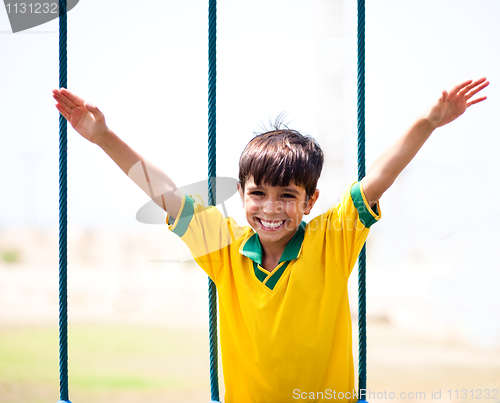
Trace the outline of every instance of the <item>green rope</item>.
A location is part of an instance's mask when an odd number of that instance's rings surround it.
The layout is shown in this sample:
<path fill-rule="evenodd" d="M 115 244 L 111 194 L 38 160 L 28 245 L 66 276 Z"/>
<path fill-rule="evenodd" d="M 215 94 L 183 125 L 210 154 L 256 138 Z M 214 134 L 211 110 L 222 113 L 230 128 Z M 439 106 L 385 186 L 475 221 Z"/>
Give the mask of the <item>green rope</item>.
<path fill-rule="evenodd" d="M 358 23 L 357 27 L 358 31 L 357 43 L 358 55 L 357 86 L 358 84 L 357 97 L 358 140 L 358 182 L 366 176 L 365 159 L 365 0 L 358 0 Z M 359 371 L 358 396 L 362 401 L 362 391 L 366 390 L 366 350 L 367 346 L 366 333 L 366 245 L 364 245 L 360 253 L 358 263 L 358 321 L 359 343 Z"/>
<path fill-rule="evenodd" d="M 60 384 L 60 399 L 58 403 L 69 403 L 68 372 L 68 351 L 67 328 L 67 121 L 60 113 L 59 118 L 59 362 Z M 59 88 L 63 87 L 67 89 L 67 13 L 66 0 L 59 0 Z"/>
<path fill-rule="evenodd" d="M 217 4 L 216 0 L 209 0 L 209 58 L 208 115 L 208 179 L 209 205 L 216 205 L 216 146 L 216 32 Z M 210 353 L 210 370 L 211 400 L 219 402 L 218 366 L 218 348 L 217 325 L 217 292 L 215 283 L 209 278 L 209 331 Z"/>

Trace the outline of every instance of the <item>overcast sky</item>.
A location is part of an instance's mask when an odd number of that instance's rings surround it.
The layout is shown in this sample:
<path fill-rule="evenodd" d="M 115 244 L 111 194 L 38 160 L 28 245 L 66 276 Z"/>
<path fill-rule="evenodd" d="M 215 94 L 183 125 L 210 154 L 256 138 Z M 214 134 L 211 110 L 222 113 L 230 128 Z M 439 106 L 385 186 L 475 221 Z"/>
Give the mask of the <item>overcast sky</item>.
<path fill-rule="evenodd" d="M 498 181 L 500 59 L 498 50 L 500 2 L 493 0 L 377 0 L 367 1 L 366 55 L 367 81 L 367 166 L 445 89 L 469 78 L 488 77 L 487 101 L 473 107 L 457 121 L 437 131 L 381 201 L 383 220 L 371 231 L 369 249 L 378 274 L 373 283 L 417 300 L 423 296 L 430 302 L 428 315 L 453 316 L 457 309 L 470 319 L 455 323 L 463 333 L 474 332 L 471 337 L 487 344 L 500 343 L 500 325 L 484 321 L 500 303 L 496 296 L 499 280 L 497 217 Z M 337 0 L 259 0 L 251 2 L 220 1 L 218 21 L 217 174 L 236 178 L 239 153 L 257 130 L 284 110 L 292 127 L 315 137 L 324 148 L 327 160 L 319 186 L 321 195 L 312 215 L 320 214 L 338 199 L 340 192 L 356 179 L 356 3 Z M 207 73 L 207 2 L 84 0 L 68 14 L 68 87 L 104 111 L 109 126 L 138 152 L 171 175 L 178 187 L 206 179 Z M 58 115 L 50 91 L 58 85 L 58 21 L 12 35 L 6 11 L 0 13 L 0 50 L 2 55 L 0 93 L 1 172 L 0 179 L 0 229 L 23 226 L 58 228 Z M 148 199 L 102 151 L 69 128 L 69 228 L 141 227 L 134 214 Z M 228 213 L 244 224 L 239 200 L 235 196 L 227 202 Z M 413 319 L 402 312 L 400 321 Z"/>
<path fill-rule="evenodd" d="M 342 152 L 355 150 L 356 126 L 356 9 L 351 2 L 320 0 L 316 1 L 256 1 L 250 5 L 238 2 L 219 2 L 218 33 L 218 175 L 237 177 L 237 160 L 244 145 L 261 126 L 284 110 L 292 126 L 317 138 L 326 150 L 327 162 L 320 188 L 323 192 L 318 211 L 328 207 L 351 180 L 356 180 L 355 157 Z M 496 1 L 367 1 L 367 166 L 445 89 L 464 79 L 486 76 L 493 82 L 486 92 L 488 101 L 473 108 L 458 121 L 436 133 L 401 178 L 397 186 L 408 186 L 404 192 L 451 192 L 456 202 L 446 204 L 456 215 L 475 199 L 473 188 L 488 186 L 494 173 L 498 137 L 496 77 L 500 61 L 495 49 L 498 32 L 494 19 L 500 6 Z M 115 1 L 100 2 L 86 0 L 70 12 L 68 20 L 68 87 L 102 109 L 110 126 L 144 157 L 163 168 L 180 186 L 206 178 L 206 150 L 207 12 L 205 2 Z M 0 13 L 0 48 L 3 54 L 0 117 L 3 156 L 2 161 L 0 227 L 32 224 L 47 227 L 57 227 L 58 116 L 50 92 L 58 83 L 58 29 L 57 20 L 18 34 L 9 33 L 7 12 Z M 135 211 L 147 200 L 100 149 L 81 138 L 69 128 L 69 217 L 75 226 L 136 225 Z M 337 163 L 340 174 L 328 169 L 331 162 Z M 423 182 L 430 179 L 437 182 L 431 186 Z M 399 191 L 390 189 L 387 199 Z M 415 174 L 415 181 L 405 180 Z"/>

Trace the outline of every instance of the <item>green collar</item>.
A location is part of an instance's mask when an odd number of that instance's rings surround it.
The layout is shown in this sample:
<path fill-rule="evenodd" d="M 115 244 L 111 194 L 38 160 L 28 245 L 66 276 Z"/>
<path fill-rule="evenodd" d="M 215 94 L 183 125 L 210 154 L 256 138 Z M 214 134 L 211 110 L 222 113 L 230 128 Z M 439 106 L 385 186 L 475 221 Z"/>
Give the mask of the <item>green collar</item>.
<path fill-rule="evenodd" d="M 302 221 L 293 237 L 286 246 L 280 258 L 279 263 L 292 260 L 297 259 L 300 253 L 304 237 L 306 223 Z M 243 246 L 241 253 L 242 254 L 262 266 L 262 247 L 257 233 L 255 233 L 249 237 Z"/>

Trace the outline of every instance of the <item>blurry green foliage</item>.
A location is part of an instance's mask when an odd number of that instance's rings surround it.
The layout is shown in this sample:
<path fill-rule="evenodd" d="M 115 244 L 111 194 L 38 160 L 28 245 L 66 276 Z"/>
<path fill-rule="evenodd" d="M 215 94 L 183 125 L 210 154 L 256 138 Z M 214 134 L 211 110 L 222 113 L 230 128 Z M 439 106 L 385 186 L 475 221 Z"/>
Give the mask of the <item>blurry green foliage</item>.
<path fill-rule="evenodd" d="M 15 263 L 19 262 L 19 252 L 14 250 L 6 250 L 1 252 L 1 259 L 3 262 L 10 263 Z"/>

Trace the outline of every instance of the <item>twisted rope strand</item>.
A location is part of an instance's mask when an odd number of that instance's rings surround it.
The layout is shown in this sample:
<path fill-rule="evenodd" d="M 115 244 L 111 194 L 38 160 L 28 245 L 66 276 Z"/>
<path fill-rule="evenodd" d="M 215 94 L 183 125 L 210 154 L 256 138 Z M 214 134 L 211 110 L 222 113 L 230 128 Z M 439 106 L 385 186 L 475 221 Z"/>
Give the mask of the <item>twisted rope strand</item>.
<path fill-rule="evenodd" d="M 68 373 L 68 350 L 67 327 L 67 121 L 60 113 L 59 118 L 59 364 L 60 386 L 60 403 L 69 402 Z M 67 88 L 67 13 L 66 0 L 59 0 L 59 88 L 63 87 Z"/>
<path fill-rule="evenodd" d="M 216 100 L 216 30 L 217 4 L 216 0 L 209 0 L 209 52 L 208 59 L 209 63 L 208 86 L 208 179 L 209 205 L 216 205 Z M 209 277 L 209 332 L 210 354 L 210 369 L 211 401 L 219 401 L 218 364 L 218 346 L 217 323 L 217 292 L 215 283 Z"/>
<path fill-rule="evenodd" d="M 357 44 L 358 58 L 357 83 L 357 108 L 358 130 L 358 182 L 366 175 L 365 160 L 365 0 L 358 0 Z M 360 400 L 364 400 L 361 394 L 362 390 L 366 390 L 366 351 L 367 347 L 366 332 L 366 243 L 360 253 L 358 263 L 358 321 L 359 343 L 359 370 L 358 395 Z"/>

